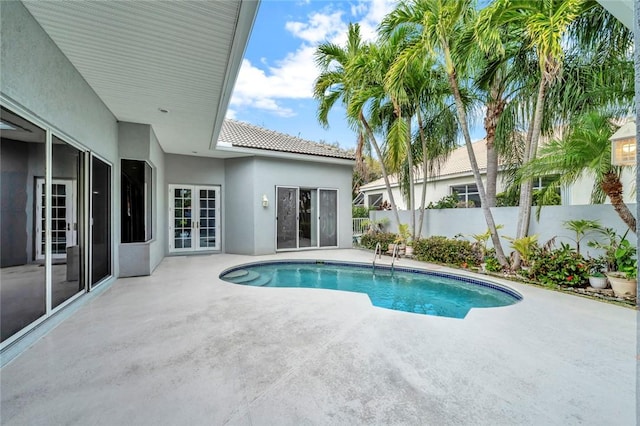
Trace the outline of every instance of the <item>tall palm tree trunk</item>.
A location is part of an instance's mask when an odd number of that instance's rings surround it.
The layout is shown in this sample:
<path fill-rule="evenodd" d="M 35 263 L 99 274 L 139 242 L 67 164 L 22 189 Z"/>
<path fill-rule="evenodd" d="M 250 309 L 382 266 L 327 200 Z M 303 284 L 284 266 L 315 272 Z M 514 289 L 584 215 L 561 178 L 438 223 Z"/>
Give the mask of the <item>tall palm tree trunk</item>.
<path fill-rule="evenodd" d="M 486 176 L 486 195 L 488 207 L 496 207 L 496 194 L 498 167 L 498 153 L 495 146 L 495 136 L 498 122 L 505 106 L 505 102 L 495 88 L 492 88 L 491 96 L 492 100 L 488 103 L 484 121 L 484 126 L 486 134 L 487 159 Z"/>
<path fill-rule="evenodd" d="M 422 117 L 419 108 L 417 111 L 418 129 L 420 137 L 422 148 L 422 187 L 420 205 L 418 228 L 417 233 L 418 237 L 422 237 L 422 232 L 424 221 L 424 213 L 426 200 L 427 180 L 428 160 L 426 140 L 424 136 Z M 414 234 L 416 233 L 414 229 Z"/>
<path fill-rule="evenodd" d="M 540 82 L 534 114 L 534 118 L 531 130 L 528 134 L 523 160 L 523 165 L 534 159 L 536 156 L 538 142 L 541 131 L 543 111 L 544 107 L 544 98 L 546 90 L 545 78 L 543 77 Z M 532 205 L 532 180 L 527 180 L 522 183 L 520 190 L 519 210 L 516 233 L 516 238 L 522 238 L 528 235 Z"/>
<path fill-rule="evenodd" d="M 613 207 L 619 216 L 632 232 L 636 233 L 636 220 L 623 199 L 623 186 L 617 174 L 611 171 L 604 175 L 604 178 L 601 185 L 604 192 L 610 199 Z"/>
<path fill-rule="evenodd" d="M 397 225 L 398 227 L 400 225 L 400 221 L 396 203 L 394 198 L 390 184 L 388 174 L 384 162 L 384 158 L 381 151 L 374 134 L 369 125 L 362 111 L 360 111 L 359 116 L 360 120 L 364 127 L 366 131 L 367 135 L 375 150 L 379 160 L 381 164 L 381 171 L 384 179 L 393 213 L 395 217 Z"/>
<path fill-rule="evenodd" d="M 487 203 L 485 189 L 479 171 L 476 158 L 474 153 L 468 128 L 466 114 L 457 82 L 455 70 L 448 73 L 450 85 L 453 93 L 457 111 L 458 118 L 464 137 L 471 166 L 478 190 L 481 202 L 481 208 L 483 212 L 490 232 L 493 245 L 496 252 L 496 256 L 500 264 L 503 268 L 507 268 L 509 265 L 504 254 L 491 211 Z"/>
<path fill-rule="evenodd" d="M 409 196 L 408 209 L 410 213 L 410 230 L 412 239 L 415 239 L 415 192 L 414 169 L 414 163 L 412 150 L 411 137 L 411 118 L 407 116 L 407 136 L 406 134 L 407 142 L 407 159 L 408 163 L 409 185 Z"/>

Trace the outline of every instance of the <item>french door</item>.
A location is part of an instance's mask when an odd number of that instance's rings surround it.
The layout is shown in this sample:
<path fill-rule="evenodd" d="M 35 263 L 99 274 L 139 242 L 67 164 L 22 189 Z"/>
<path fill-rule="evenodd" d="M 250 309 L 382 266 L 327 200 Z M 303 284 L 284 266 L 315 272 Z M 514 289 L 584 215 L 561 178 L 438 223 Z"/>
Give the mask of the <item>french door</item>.
<path fill-rule="evenodd" d="M 51 252 L 52 259 L 66 259 L 67 252 L 67 248 L 77 244 L 77 219 L 75 186 L 73 180 L 53 179 L 51 186 L 51 233 L 52 237 Z M 45 181 L 43 178 L 37 178 L 36 183 L 36 230 L 38 237 L 38 243 L 36 247 L 36 260 L 45 260 Z"/>
<path fill-rule="evenodd" d="M 169 252 L 182 252 L 212 250 L 220 250 L 220 186 L 169 185 Z"/>
<path fill-rule="evenodd" d="M 325 189 L 290 187 L 278 186 L 276 190 L 276 250 L 293 250 L 303 248 L 328 247 L 338 247 L 337 190 L 333 189 Z"/>

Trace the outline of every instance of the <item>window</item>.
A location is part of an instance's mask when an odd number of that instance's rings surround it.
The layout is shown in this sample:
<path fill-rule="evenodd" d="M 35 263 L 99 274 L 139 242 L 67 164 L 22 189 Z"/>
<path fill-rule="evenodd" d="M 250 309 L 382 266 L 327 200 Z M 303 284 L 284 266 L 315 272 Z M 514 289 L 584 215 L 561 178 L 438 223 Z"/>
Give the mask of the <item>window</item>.
<path fill-rule="evenodd" d="M 481 203 L 478 190 L 476 184 L 467 184 L 463 185 L 451 186 L 451 194 L 455 193 L 458 195 L 458 199 L 460 203 L 459 207 L 480 207 Z"/>
<path fill-rule="evenodd" d="M 374 194 L 368 196 L 368 206 L 371 207 L 379 207 L 382 203 L 383 195 L 381 194 Z"/>
<path fill-rule="evenodd" d="M 150 165 L 144 161 L 122 159 L 121 165 L 121 243 L 143 242 L 151 240 L 152 236 L 152 170 Z"/>

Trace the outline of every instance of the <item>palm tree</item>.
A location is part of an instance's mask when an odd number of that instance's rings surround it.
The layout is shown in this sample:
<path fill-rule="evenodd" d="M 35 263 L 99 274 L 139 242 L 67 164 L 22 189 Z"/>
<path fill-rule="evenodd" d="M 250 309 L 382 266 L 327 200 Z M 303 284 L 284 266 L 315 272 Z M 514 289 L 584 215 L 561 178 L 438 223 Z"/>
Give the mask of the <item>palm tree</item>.
<path fill-rule="evenodd" d="M 608 138 L 617 130 L 610 117 L 596 112 L 589 112 L 580 116 L 568 127 L 566 136 L 559 140 L 553 140 L 541 148 L 539 157 L 524 165 L 519 172 L 519 180 L 525 180 L 540 176 L 552 176 L 552 182 L 542 190 L 541 196 L 556 190 L 561 185 L 574 183 L 584 175 L 594 176 L 594 187 L 592 191 L 592 203 L 603 203 L 605 196 L 610 198 L 612 206 L 620 218 L 629 228 L 632 232 L 636 233 L 636 219 L 623 200 L 623 186 L 620 179 L 622 168 L 611 164 L 611 144 Z"/>
<path fill-rule="evenodd" d="M 508 263 L 504 254 L 491 211 L 488 206 L 483 182 L 481 178 L 469 132 L 466 109 L 461 93 L 460 80 L 465 73 L 464 53 L 469 51 L 467 46 L 460 45 L 461 35 L 465 33 L 475 18 L 475 8 L 471 0 L 416 0 L 412 2 L 401 2 L 395 10 L 385 17 L 380 27 L 383 37 L 390 37 L 401 28 L 408 27 L 406 46 L 394 64 L 389 70 L 389 79 L 400 80 L 412 62 L 418 59 L 431 57 L 437 59 L 447 75 L 451 92 L 455 102 L 458 121 L 464 139 L 475 180 L 481 200 L 481 205 L 492 239 L 498 260 L 503 267 L 507 267 Z"/>
<path fill-rule="evenodd" d="M 314 97 L 319 101 L 317 116 L 318 120 L 323 126 L 328 127 L 328 115 L 330 110 L 334 108 L 336 102 L 341 101 L 348 111 L 346 117 L 350 126 L 358 132 L 358 144 L 356 150 L 356 164 L 362 164 L 362 153 L 366 143 L 372 144 L 380 161 L 382 174 L 397 223 L 400 224 L 396 203 L 391 188 L 387 171 L 383 159 L 383 154 L 372 130 L 364 115 L 361 104 L 357 107 L 353 108 L 353 98 L 362 88 L 361 76 L 347 71 L 357 61 L 361 61 L 368 53 L 370 46 L 362 42 L 360 34 L 360 28 L 358 24 L 349 24 L 346 47 L 342 47 L 333 43 L 323 43 L 318 46 L 315 53 L 316 63 L 322 71 L 314 84 Z M 366 71 L 361 74 L 366 75 Z"/>
<path fill-rule="evenodd" d="M 562 69 L 564 53 L 563 43 L 569 26 L 587 7 L 585 0 L 548 0 L 540 1 L 518 0 L 497 0 L 481 12 L 476 29 L 480 35 L 477 39 L 479 46 L 486 51 L 497 50 L 503 52 L 505 47 L 499 30 L 506 25 L 515 25 L 523 29 L 526 42 L 535 52 L 539 63 L 540 80 L 532 119 L 527 134 L 523 158 L 525 164 L 536 157 L 539 138 L 541 133 L 546 90 L 558 80 Z M 532 200 L 532 180 L 523 180 L 521 184 L 519 210 L 517 229 L 517 238 L 522 238 L 528 234 Z"/>

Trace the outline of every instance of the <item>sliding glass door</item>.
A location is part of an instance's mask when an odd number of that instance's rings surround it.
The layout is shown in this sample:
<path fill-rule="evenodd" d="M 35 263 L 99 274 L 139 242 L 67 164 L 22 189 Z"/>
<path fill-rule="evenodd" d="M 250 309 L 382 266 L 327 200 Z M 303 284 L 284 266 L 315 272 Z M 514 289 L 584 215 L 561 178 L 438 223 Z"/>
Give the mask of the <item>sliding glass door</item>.
<path fill-rule="evenodd" d="M 91 162 L 91 283 L 92 287 L 111 275 L 112 271 L 111 222 L 111 166 L 105 162 L 94 156 Z"/>
<path fill-rule="evenodd" d="M 319 189 L 288 187 L 276 187 L 276 250 L 293 250 L 301 248 L 332 247 L 337 247 L 338 243 L 337 200 L 337 189 Z"/>
<path fill-rule="evenodd" d="M 94 157 L 90 163 L 88 152 L 46 128 L 4 107 L 0 107 L 0 197 L 1 201 L 0 222 L 1 247 L 0 254 L 0 347 L 4 348 L 89 289 L 87 282 L 94 284 L 111 275 L 111 169 L 109 165 Z"/>
<path fill-rule="evenodd" d="M 337 190 L 325 189 L 319 189 L 319 224 L 320 246 L 323 247 L 334 247 L 338 245 L 337 229 L 338 225 L 337 218 Z"/>
<path fill-rule="evenodd" d="M 85 153 L 55 136 L 52 137 L 52 171 L 53 177 L 51 185 L 51 240 L 52 276 L 51 293 L 52 307 L 56 308 L 79 293 L 85 291 L 84 266 L 81 261 L 84 250 L 83 240 L 84 236 L 83 227 L 84 221 L 80 220 L 84 213 L 85 191 L 84 187 Z"/>
<path fill-rule="evenodd" d="M 47 284 L 46 280 L 47 256 L 45 244 L 46 210 L 38 209 L 38 205 L 45 206 L 41 201 L 46 194 L 46 188 L 41 187 L 38 194 L 36 189 L 40 180 L 44 181 L 46 174 L 46 143 L 47 135 L 44 129 L 30 121 L 2 107 L 0 111 L 0 197 L 1 201 L 0 222 L 0 316 L 1 342 L 5 342 L 12 336 L 28 327 L 47 314 Z"/>

